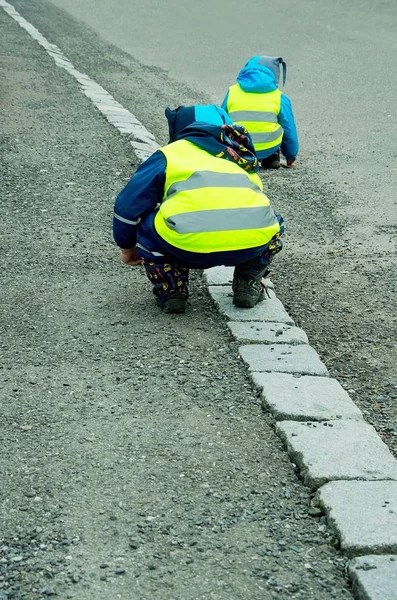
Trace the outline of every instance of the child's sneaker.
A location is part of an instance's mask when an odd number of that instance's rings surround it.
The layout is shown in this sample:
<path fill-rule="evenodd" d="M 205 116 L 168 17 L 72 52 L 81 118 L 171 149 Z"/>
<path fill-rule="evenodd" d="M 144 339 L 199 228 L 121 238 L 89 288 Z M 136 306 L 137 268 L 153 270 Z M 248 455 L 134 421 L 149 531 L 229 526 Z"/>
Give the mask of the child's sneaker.
<path fill-rule="evenodd" d="M 163 307 L 163 312 L 169 314 L 183 314 L 186 310 L 187 304 L 188 294 L 181 292 L 176 292 L 165 297 Z"/>
<path fill-rule="evenodd" d="M 232 286 L 233 292 L 233 304 L 240 307 L 249 308 L 253 308 L 255 305 L 263 300 L 265 296 L 265 291 L 260 279 L 258 282 L 254 277 L 250 278 L 242 278 L 234 277 Z"/>
<path fill-rule="evenodd" d="M 188 296 L 188 292 L 176 292 L 169 294 L 160 293 L 156 287 L 153 287 L 153 292 L 156 297 L 157 304 L 162 310 L 164 312 L 168 314 L 179 314 L 184 313 L 186 309 Z"/>

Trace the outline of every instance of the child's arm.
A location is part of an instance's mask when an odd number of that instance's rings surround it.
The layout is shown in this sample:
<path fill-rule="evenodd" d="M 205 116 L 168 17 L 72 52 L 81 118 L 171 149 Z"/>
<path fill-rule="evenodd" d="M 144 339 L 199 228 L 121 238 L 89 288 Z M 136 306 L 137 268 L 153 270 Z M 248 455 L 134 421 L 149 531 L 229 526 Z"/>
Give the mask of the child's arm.
<path fill-rule="evenodd" d="M 165 180 L 166 159 L 162 152 L 157 151 L 143 163 L 142 163 L 123 190 L 118 195 L 115 202 L 113 225 L 113 236 L 116 243 L 120 248 L 127 250 L 132 250 L 136 244 L 136 238 L 137 226 L 143 216 L 154 210 L 157 204 L 161 203 L 163 197 Z"/>
<path fill-rule="evenodd" d="M 278 118 L 280 124 L 283 128 L 284 132 L 283 139 L 281 145 L 281 151 L 287 160 L 287 165 L 289 162 L 291 167 L 298 154 L 299 148 L 298 136 L 294 117 L 291 104 L 289 98 L 283 94 L 281 94 L 281 103 L 280 112 Z"/>

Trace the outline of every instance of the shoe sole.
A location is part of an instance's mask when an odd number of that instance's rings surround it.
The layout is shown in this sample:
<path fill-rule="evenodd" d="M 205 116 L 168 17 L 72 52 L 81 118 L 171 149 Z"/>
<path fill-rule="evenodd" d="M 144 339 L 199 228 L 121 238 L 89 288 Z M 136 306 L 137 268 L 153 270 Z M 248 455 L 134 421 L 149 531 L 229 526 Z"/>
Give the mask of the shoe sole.
<path fill-rule="evenodd" d="M 183 304 L 171 303 L 169 300 L 164 306 L 163 312 L 167 314 L 180 314 L 185 313 L 186 309 L 186 304 L 182 305 Z"/>
<path fill-rule="evenodd" d="M 162 312 L 169 314 L 180 314 L 185 313 L 187 306 L 187 300 L 179 298 L 169 299 L 165 300 Z M 161 308 L 160 298 L 156 298 L 157 305 Z"/>
<path fill-rule="evenodd" d="M 181 314 L 185 312 L 187 307 L 187 298 L 181 298 L 181 296 L 175 297 L 169 297 L 164 300 L 163 307 L 161 304 L 161 299 L 157 290 L 154 288 L 153 292 L 156 297 L 156 303 L 161 309 L 162 307 L 162 312 L 169 314 Z"/>

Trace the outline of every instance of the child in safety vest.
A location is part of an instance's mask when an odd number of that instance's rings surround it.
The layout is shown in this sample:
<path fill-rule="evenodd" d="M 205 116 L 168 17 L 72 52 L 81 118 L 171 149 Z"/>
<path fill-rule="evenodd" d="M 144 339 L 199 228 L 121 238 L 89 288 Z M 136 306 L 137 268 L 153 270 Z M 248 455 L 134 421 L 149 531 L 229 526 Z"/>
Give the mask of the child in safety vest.
<path fill-rule="evenodd" d="M 248 132 L 241 126 L 227 123 L 228 119 L 221 108 L 213 107 L 180 107 L 174 111 L 167 107 L 166 114 L 169 125 L 170 143 L 157 151 L 141 164 L 129 182 L 116 198 L 113 225 L 113 235 L 123 263 L 133 266 L 143 265 L 159 305 L 166 313 L 184 313 L 187 305 L 189 268 L 202 269 L 223 265 L 235 267 L 233 281 L 233 304 L 249 309 L 265 298 L 262 278 L 267 274 L 270 261 L 282 249 L 283 218 L 275 213 L 263 191 L 262 183 L 257 173 L 259 165 Z M 208 122 L 194 120 L 199 115 Z"/>
<path fill-rule="evenodd" d="M 283 85 L 286 79 L 286 63 L 281 57 L 255 56 L 248 61 L 238 75 L 236 84 L 230 87 L 222 104 L 222 108 L 226 110 L 233 122 L 243 125 L 250 134 L 259 160 L 263 169 L 275 169 L 280 167 L 280 149 L 286 160 L 285 166 L 290 167 L 294 165 L 299 149 L 297 130 L 290 100 L 278 88 L 280 76 L 280 63 L 283 67 Z"/>

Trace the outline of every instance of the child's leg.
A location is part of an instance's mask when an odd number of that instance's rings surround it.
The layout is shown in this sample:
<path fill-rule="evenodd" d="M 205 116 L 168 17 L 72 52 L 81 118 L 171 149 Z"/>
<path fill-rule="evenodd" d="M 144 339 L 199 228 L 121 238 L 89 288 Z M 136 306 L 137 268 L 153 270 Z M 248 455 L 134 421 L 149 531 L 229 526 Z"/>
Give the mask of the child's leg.
<path fill-rule="evenodd" d="M 233 303 L 238 306 L 242 307 L 251 308 L 264 299 L 264 290 L 261 281 L 269 272 L 269 266 L 274 257 L 282 248 L 282 242 L 280 238 L 280 234 L 276 234 L 270 242 L 263 253 L 252 259 L 235 267 L 232 286 L 233 292 Z"/>
<path fill-rule="evenodd" d="M 144 266 L 148 279 L 153 285 L 153 291 L 157 298 L 161 309 L 169 313 L 180 313 L 185 311 L 188 295 L 188 287 L 189 269 L 182 265 L 175 263 L 159 262 L 155 262 L 145 258 L 144 261 Z"/>

